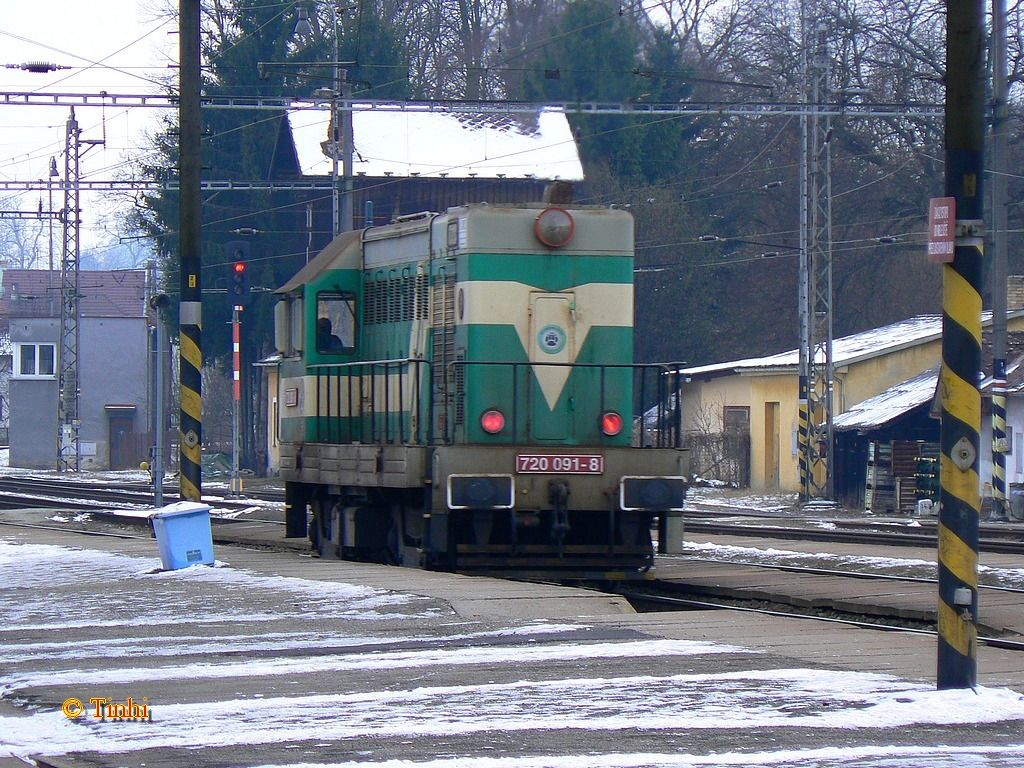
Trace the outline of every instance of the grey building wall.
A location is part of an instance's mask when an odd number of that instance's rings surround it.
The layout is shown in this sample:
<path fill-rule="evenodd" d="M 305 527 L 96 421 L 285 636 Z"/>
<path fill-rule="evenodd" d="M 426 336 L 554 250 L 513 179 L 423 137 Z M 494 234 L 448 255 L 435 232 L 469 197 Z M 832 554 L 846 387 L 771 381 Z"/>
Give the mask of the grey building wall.
<path fill-rule="evenodd" d="M 58 384 L 56 376 L 51 379 L 22 379 L 12 376 L 10 383 L 10 466 L 51 469 L 55 467 L 57 446 L 57 404 Z M 59 320 L 50 318 L 11 319 L 10 329 L 12 346 L 21 343 L 56 343 L 59 335 Z"/>
<path fill-rule="evenodd" d="M 107 406 L 134 406 L 134 409 L 118 409 L 119 414 L 130 416 L 132 432 L 148 432 L 150 424 L 147 357 L 147 326 L 144 318 L 82 317 L 79 324 L 80 428 L 81 464 L 82 470 L 105 469 L 110 467 L 110 421 Z M 58 381 L 56 376 L 51 380 L 12 378 L 10 384 L 10 465 L 15 467 L 52 469 L 56 467 L 57 447 L 57 407 Z M 57 342 L 60 331 L 59 319 L 51 318 L 11 319 L 11 344 L 22 342 Z"/>
<path fill-rule="evenodd" d="M 110 431 L 108 406 L 135 405 L 135 411 L 119 411 L 123 414 L 131 415 L 133 433 L 148 432 L 150 428 L 147 356 L 147 326 L 144 318 L 83 318 L 80 325 L 80 342 L 79 365 L 81 382 L 80 405 L 83 422 L 79 435 L 83 450 L 82 469 L 109 469 Z M 86 455 L 86 447 L 94 455 Z"/>

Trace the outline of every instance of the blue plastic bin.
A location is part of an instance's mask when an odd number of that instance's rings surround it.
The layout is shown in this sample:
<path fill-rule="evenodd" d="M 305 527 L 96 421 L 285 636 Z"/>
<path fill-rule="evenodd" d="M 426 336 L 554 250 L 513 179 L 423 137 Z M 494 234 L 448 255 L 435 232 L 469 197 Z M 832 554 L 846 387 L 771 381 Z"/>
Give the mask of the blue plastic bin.
<path fill-rule="evenodd" d="M 214 557 L 209 506 L 195 502 L 180 502 L 163 507 L 151 515 L 154 532 L 156 537 L 164 570 L 174 570 L 196 565 L 214 565 Z"/>

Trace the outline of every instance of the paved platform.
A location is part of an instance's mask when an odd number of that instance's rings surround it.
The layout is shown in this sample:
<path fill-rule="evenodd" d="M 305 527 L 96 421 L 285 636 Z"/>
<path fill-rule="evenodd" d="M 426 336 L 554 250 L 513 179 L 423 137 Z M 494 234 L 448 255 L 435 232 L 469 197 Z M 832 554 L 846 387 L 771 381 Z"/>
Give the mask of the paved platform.
<path fill-rule="evenodd" d="M 963 765 L 968 754 L 1000 768 L 1024 764 L 1024 666 L 1013 652 L 979 648 L 980 690 L 934 692 L 935 640 L 927 637 L 863 630 L 817 620 L 787 620 L 727 610 L 637 614 L 618 598 L 562 587 L 317 559 L 297 552 L 217 545 L 218 566 L 159 573 L 156 541 L 128 527 L 118 537 L 30 526 L 40 519 L 0 512 L 0 609 L 6 619 L 0 633 L 0 757 L 35 755 L 43 767 L 106 767 L 372 765 L 386 761 L 408 766 L 505 768 L 730 765 L 818 766 Z M 69 719 L 60 710 L 70 698 L 106 697 L 122 703 L 130 696 L 152 706 L 152 722 Z"/>
<path fill-rule="evenodd" d="M 838 589 L 835 578 L 780 570 L 744 568 L 728 564 L 665 557 L 658 560 L 658 578 L 682 581 L 697 586 L 713 587 L 730 591 L 737 597 L 770 600 L 785 597 L 808 607 L 829 608 L 857 613 L 866 607 L 882 604 L 892 609 L 882 615 L 935 623 L 938 599 L 936 584 L 905 581 L 875 581 L 848 577 Z M 927 565 L 934 565 L 937 556 L 936 549 L 801 541 L 707 534 L 692 532 L 687 534 L 687 540 L 696 543 L 709 543 L 751 551 L 803 553 L 813 557 L 825 550 L 833 560 L 820 567 L 848 570 L 843 564 L 855 566 L 865 573 L 872 572 L 864 563 L 918 564 L 914 572 L 924 577 Z M 997 636 L 1024 636 L 1024 594 L 986 588 L 982 582 L 979 603 L 979 626 L 982 634 Z M 1017 555 L 983 552 L 979 555 L 981 566 L 1020 574 L 1022 565 Z M 926 573 L 933 578 L 934 567 Z"/>

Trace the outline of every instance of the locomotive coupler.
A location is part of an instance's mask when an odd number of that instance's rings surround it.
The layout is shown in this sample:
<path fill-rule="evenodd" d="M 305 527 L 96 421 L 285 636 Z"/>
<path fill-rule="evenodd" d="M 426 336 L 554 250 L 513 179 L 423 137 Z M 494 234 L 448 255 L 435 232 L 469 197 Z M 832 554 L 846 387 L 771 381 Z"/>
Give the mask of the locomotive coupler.
<path fill-rule="evenodd" d="M 563 481 L 551 481 L 549 485 L 549 501 L 553 506 L 553 516 L 551 534 L 557 544 L 559 558 L 563 555 L 562 546 L 566 535 L 570 529 L 567 507 L 570 490 L 568 484 Z"/>

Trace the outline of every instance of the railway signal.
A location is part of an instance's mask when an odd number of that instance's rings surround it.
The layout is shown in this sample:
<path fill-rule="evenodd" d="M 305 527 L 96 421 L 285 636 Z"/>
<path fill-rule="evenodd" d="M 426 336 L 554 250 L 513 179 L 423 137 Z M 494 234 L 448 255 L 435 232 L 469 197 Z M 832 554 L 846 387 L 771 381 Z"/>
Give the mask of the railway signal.
<path fill-rule="evenodd" d="M 227 291 L 229 300 L 232 306 L 243 306 L 247 305 L 251 294 L 248 271 L 249 249 L 249 244 L 243 241 L 238 241 L 227 244 L 227 251 L 231 257 L 230 267 Z"/>

